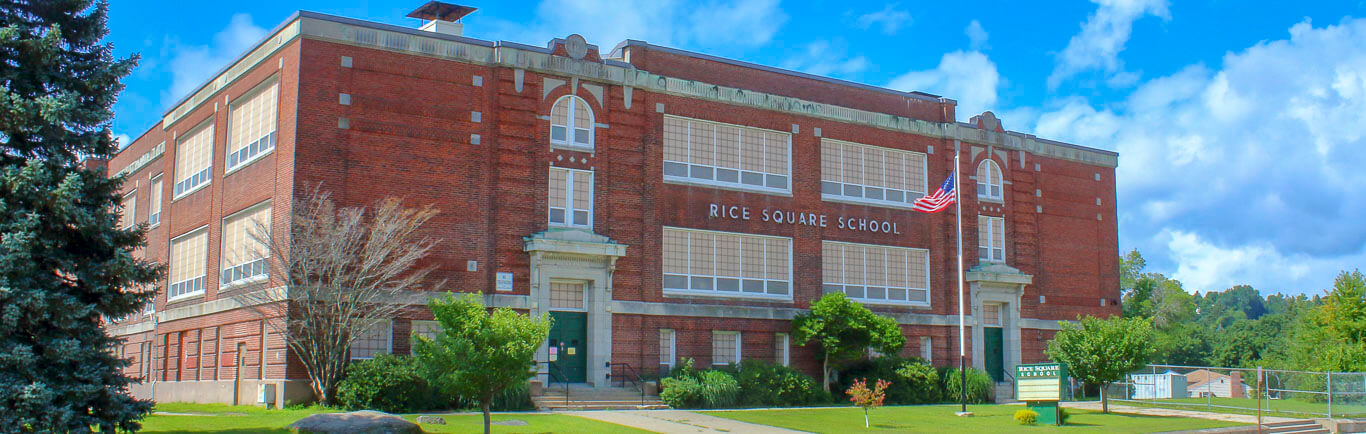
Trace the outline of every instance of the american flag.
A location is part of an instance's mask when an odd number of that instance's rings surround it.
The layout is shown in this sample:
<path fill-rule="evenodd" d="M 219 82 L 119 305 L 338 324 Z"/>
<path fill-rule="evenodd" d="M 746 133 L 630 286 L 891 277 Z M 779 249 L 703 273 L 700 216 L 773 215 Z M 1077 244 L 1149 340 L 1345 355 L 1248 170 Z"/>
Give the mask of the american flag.
<path fill-rule="evenodd" d="M 928 213 L 935 213 L 943 210 L 955 203 L 955 196 L 954 191 L 955 185 L 954 178 L 954 174 L 951 173 L 938 190 L 915 201 L 913 207 L 914 210 Z"/>

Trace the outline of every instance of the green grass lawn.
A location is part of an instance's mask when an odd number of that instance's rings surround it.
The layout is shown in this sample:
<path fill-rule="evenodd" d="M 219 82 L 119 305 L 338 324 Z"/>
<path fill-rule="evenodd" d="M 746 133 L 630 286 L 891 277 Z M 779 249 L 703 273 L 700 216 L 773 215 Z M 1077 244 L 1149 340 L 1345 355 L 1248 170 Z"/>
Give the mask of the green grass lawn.
<path fill-rule="evenodd" d="M 837 433 L 867 431 L 902 432 L 972 432 L 976 433 L 997 432 L 1089 432 L 1138 433 L 1201 429 L 1234 426 L 1241 424 L 1200 419 L 1111 414 L 1072 409 L 1067 410 L 1071 415 L 1068 426 L 1021 426 L 1013 420 L 1013 413 L 1025 407 L 1020 405 L 971 405 L 967 408 L 976 415 L 972 417 L 956 417 L 957 405 L 929 405 L 925 406 L 891 406 L 875 409 L 870 412 L 871 429 L 863 429 L 863 411 L 855 407 L 822 409 L 774 410 L 708 411 L 705 414 L 748 422 L 819 433 Z"/>
<path fill-rule="evenodd" d="M 1256 414 L 1257 402 L 1256 398 L 1219 398 L 1188 398 L 1130 401 L 1111 401 L 1123 405 L 1145 406 L 1236 414 Z M 1328 411 L 1326 402 L 1317 403 L 1296 399 L 1282 399 L 1278 400 L 1262 400 L 1263 415 L 1295 417 L 1324 417 Z M 1333 407 L 1333 417 L 1366 417 L 1366 406 L 1335 403 Z"/>
<path fill-rule="evenodd" d="M 272 410 L 251 406 L 232 406 L 216 404 L 158 403 L 154 411 L 168 413 L 181 413 L 187 415 L 151 415 L 144 419 L 144 432 L 155 433 L 180 433 L 201 432 L 224 433 L 285 433 L 287 425 L 312 414 L 337 411 L 318 407 L 278 410 Z M 524 421 L 527 425 L 517 426 L 493 425 L 493 432 L 504 433 L 637 433 L 646 432 L 623 426 L 567 415 L 511 413 L 493 415 L 493 422 L 516 420 Z M 446 420 L 447 425 L 422 424 L 422 428 L 428 432 L 483 432 L 482 415 L 477 413 L 440 414 Z M 415 421 L 418 415 L 402 415 L 407 419 Z"/>

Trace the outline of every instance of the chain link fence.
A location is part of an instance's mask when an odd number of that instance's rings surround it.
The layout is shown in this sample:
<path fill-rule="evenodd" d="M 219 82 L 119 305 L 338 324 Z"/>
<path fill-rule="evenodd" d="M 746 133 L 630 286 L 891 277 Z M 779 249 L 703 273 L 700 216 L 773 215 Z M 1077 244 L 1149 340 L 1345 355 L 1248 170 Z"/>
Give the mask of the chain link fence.
<path fill-rule="evenodd" d="M 1366 417 L 1366 372 L 1320 372 L 1262 369 L 1260 382 L 1257 368 L 1239 368 L 1167 365 L 1148 365 L 1107 388 L 1107 397 L 1114 403 L 1222 413 L 1257 414 L 1260 407 L 1262 415 L 1288 417 Z"/>

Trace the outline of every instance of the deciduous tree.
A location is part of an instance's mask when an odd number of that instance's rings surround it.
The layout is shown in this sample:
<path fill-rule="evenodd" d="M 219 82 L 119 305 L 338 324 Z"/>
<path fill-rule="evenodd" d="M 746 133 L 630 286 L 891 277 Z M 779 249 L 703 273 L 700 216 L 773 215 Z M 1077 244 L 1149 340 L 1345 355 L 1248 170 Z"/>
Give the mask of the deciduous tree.
<path fill-rule="evenodd" d="M 793 340 L 803 346 L 815 340 L 818 345 L 817 350 L 822 360 L 823 390 L 830 390 L 830 374 L 837 363 L 860 357 L 870 348 L 885 354 L 898 354 L 907 342 L 894 318 L 875 314 L 860 304 L 847 298 L 841 291 L 826 294 L 812 304 L 810 310 L 796 316 L 792 323 Z"/>
<path fill-rule="evenodd" d="M 1103 412 L 1108 412 L 1108 398 L 1106 394 L 1109 385 L 1145 365 L 1152 355 L 1152 340 L 1153 330 L 1150 320 L 1141 318 L 1126 318 L 1114 317 L 1103 319 L 1089 316 L 1079 319 L 1081 324 L 1063 323 L 1062 328 L 1049 343 L 1046 354 L 1055 361 L 1066 364 L 1072 375 L 1088 383 L 1100 385 Z"/>

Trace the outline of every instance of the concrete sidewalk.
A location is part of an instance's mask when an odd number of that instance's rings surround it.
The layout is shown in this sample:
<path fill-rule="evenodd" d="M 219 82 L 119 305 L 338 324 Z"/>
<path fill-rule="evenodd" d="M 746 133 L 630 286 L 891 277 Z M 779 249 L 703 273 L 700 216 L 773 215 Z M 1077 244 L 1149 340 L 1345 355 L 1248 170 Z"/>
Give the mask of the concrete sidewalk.
<path fill-rule="evenodd" d="M 1257 424 L 1257 419 L 1255 415 L 1232 414 L 1208 412 L 1151 407 L 1142 407 L 1123 405 L 1117 405 L 1113 403 L 1109 406 L 1111 413 L 1119 413 L 1158 416 L 1171 416 L 1235 422 L 1250 424 Z M 1065 402 L 1060 405 L 1066 408 L 1072 408 L 1101 411 L 1101 403 L 1097 401 L 1087 401 L 1083 402 Z M 1294 418 L 1263 416 L 1262 420 L 1263 424 L 1302 420 L 1303 418 Z"/>
<path fill-rule="evenodd" d="M 557 413 L 571 415 L 662 433 L 707 433 L 730 432 L 757 433 L 800 433 L 802 432 L 775 427 L 744 422 L 680 410 L 614 410 L 612 411 L 569 411 Z"/>

